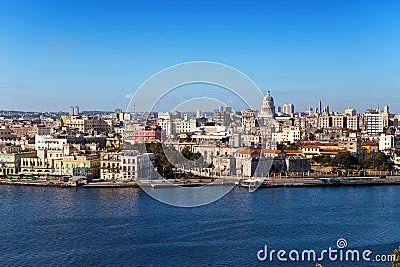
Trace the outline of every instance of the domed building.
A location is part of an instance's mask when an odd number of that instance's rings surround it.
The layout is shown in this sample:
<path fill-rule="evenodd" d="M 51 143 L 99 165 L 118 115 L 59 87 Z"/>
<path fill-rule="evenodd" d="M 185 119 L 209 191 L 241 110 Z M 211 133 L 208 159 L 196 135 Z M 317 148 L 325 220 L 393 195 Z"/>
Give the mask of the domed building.
<path fill-rule="evenodd" d="M 275 119 L 276 115 L 275 110 L 274 100 L 270 93 L 270 91 L 268 91 L 266 96 L 263 99 L 263 101 L 260 112 L 258 115 L 258 121 L 260 129 L 260 133 L 263 141 L 263 146 L 266 148 L 272 148 L 276 146 L 272 144 L 272 135 L 275 131 L 276 120 Z"/>
<path fill-rule="evenodd" d="M 259 116 L 260 119 L 266 118 L 267 119 L 274 119 L 276 115 L 275 112 L 274 100 L 272 96 L 270 95 L 270 91 L 268 91 L 266 96 L 263 98 L 263 102 Z"/>

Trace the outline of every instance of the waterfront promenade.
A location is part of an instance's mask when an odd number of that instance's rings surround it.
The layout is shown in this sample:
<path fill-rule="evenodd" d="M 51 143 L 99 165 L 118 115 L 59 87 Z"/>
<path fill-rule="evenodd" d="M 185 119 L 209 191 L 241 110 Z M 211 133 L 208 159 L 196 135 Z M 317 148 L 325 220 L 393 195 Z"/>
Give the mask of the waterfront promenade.
<path fill-rule="evenodd" d="M 67 183 L 56 180 L 40 179 L 0 179 L 0 185 L 31 186 L 66 187 L 99 188 L 108 188 L 106 187 L 119 188 L 146 186 L 156 188 L 163 188 L 179 186 L 188 187 L 195 187 L 207 185 L 213 186 L 230 185 L 244 186 L 242 182 L 246 180 L 238 177 L 201 177 L 199 178 L 164 179 L 154 180 L 141 180 L 138 185 L 138 182 L 99 181 L 76 185 L 76 184 Z M 393 176 L 379 176 L 369 177 L 365 176 L 325 177 L 280 177 L 282 178 L 273 177 L 261 179 L 251 178 L 250 181 L 258 181 L 259 185 L 255 183 L 251 186 L 258 186 L 266 188 L 283 187 L 313 187 L 336 186 L 355 186 L 394 185 L 400 185 L 400 175 Z"/>

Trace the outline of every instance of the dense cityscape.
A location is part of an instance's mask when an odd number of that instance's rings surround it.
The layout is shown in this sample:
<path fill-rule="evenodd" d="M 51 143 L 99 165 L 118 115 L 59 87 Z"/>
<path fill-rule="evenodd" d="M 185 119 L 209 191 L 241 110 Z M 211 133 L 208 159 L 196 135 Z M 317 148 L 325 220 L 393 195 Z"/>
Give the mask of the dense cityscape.
<path fill-rule="evenodd" d="M 71 106 L 67 112 L 57 112 L 53 113 L 5 111 L 0 111 L 0 137 L 1 143 L 0 166 L 0 174 L 3 180 L 10 182 L 23 179 L 43 180 L 50 184 L 62 185 L 104 181 L 119 182 L 134 182 L 140 180 L 154 179 L 153 164 L 163 176 L 172 176 L 179 168 L 184 170 L 184 166 L 175 166 L 168 161 L 159 146 L 155 145 L 149 150 L 149 144 L 165 144 L 177 151 L 182 151 L 186 158 L 193 160 L 202 156 L 202 161 L 208 163 L 193 170 L 198 176 L 263 177 L 273 177 L 303 173 L 317 177 L 324 173 L 339 176 L 344 172 L 365 176 L 369 170 L 387 174 L 396 171 L 400 161 L 400 134 L 398 126 L 399 114 L 391 114 L 388 106 L 384 106 L 383 111 L 378 108 L 359 113 L 354 108 L 348 108 L 343 113 L 331 112 L 328 106 L 322 106 L 322 102 L 305 112 L 295 112 L 294 104 L 285 104 L 281 107 L 275 107 L 274 100 L 269 91 L 260 104 L 260 110 L 244 110 L 240 112 L 233 112 L 231 107 L 222 106 L 212 112 L 203 112 L 199 110 L 191 112 L 124 112 L 120 109 L 110 112 L 80 112 L 78 106 Z M 256 168 L 263 157 L 273 160 L 272 166 Z M 139 145 L 147 143 L 147 150 Z"/>

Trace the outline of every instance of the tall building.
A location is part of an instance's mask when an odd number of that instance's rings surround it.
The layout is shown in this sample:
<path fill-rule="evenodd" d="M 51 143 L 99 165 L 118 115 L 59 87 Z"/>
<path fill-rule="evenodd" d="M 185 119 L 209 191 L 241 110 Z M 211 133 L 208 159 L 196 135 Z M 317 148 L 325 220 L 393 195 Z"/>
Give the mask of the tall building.
<path fill-rule="evenodd" d="M 77 106 L 73 107 L 75 106 L 70 106 L 69 109 L 69 116 L 78 116 L 79 114 L 79 107 Z"/>
<path fill-rule="evenodd" d="M 324 107 L 323 114 L 329 115 L 330 113 L 329 106 L 327 105 Z"/>
<path fill-rule="evenodd" d="M 294 106 L 291 102 L 290 104 L 284 104 L 283 107 L 283 113 L 287 115 L 293 115 L 294 113 Z"/>
<path fill-rule="evenodd" d="M 248 133 L 255 129 L 258 126 L 256 112 L 253 110 L 248 109 L 243 111 L 242 112 L 242 127 L 245 132 Z"/>
<path fill-rule="evenodd" d="M 369 110 L 364 114 L 365 118 L 365 125 L 367 133 L 375 135 L 383 132 L 384 130 L 384 117 L 382 113 L 381 113 L 379 109 L 375 110 Z"/>
<path fill-rule="evenodd" d="M 345 109 L 345 115 L 350 116 L 356 116 L 357 113 L 355 109 L 348 107 L 349 108 Z"/>
<path fill-rule="evenodd" d="M 199 108 L 196 112 L 196 118 L 201 118 L 201 111 Z"/>
<path fill-rule="evenodd" d="M 322 102 L 320 99 L 318 106 L 318 114 L 322 114 Z"/>
<path fill-rule="evenodd" d="M 77 116 L 79 115 L 79 108 L 80 107 L 76 106 L 73 108 L 73 112 L 74 114 L 72 115 Z"/>

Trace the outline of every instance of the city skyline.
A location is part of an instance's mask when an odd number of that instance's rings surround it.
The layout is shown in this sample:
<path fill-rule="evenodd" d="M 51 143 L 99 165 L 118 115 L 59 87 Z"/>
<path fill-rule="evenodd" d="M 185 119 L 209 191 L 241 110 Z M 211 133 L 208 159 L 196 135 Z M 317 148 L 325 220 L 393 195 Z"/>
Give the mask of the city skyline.
<path fill-rule="evenodd" d="M 7 110 L 37 111 L 66 110 L 71 104 L 80 106 L 85 110 L 112 110 L 117 107 L 124 109 L 137 88 L 150 76 L 167 67 L 183 62 L 201 60 L 219 62 L 232 66 L 249 76 L 265 92 L 270 89 L 279 104 L 294 103 L 298 111 L 317 106 L 319 99 L 336 111 L 341 111 L 350 105 L 360 112 L 380 106 L 389 105 L 394 113 L 400 113 L 398 89 L 400 84 L 398 72 L 400 64 L 399 3 L 366 1 L 358 2 L 337 1 L 330 3 L 316 1 L 304 2 L 289 1 L 256 3 L 252 6 L 232 2 L 205 3 L 164 3 L 155 1 L 151 7 L 143 2 L 123 2 L 93 1 L 81 2 L 77 1 L 59 2 L 1 1 L 0 9 L 4 11 L 0 19 L 2 26 L 0 30 L 0 109 Z"/>

